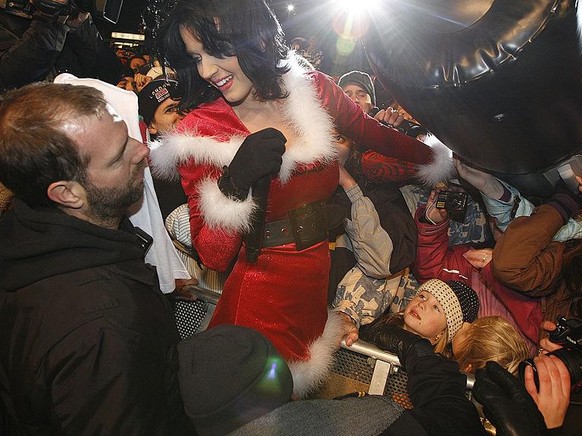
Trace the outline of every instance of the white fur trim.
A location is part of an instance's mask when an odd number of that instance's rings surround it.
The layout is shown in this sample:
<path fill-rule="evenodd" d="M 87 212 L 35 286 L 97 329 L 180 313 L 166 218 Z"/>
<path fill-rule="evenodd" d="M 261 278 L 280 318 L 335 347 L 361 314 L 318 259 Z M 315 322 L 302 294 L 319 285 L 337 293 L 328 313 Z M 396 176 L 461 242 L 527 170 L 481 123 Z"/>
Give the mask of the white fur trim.
<path fill-rule="evenodd" d="M 283 76 L 283 87 L 289 91 L 289 95 L 283 102 L 283 114 L 284 118 L 298 134 L 297 141 L 287 145 L 287 151 L 283 156 L 283 160 L 279 176 L 283 184 L 289 180 L 297 164 L 305 164 L 317 161 L 327 162 L 335 159 L 337 155 L 337 149 L 332 142 L 334 127 L 333 119 L 322 106 L 318 98 L 314 83 L 305 74 L 305 69 L 300 64 L 300 59 L 296 56 L 290 56 L 288 62 L 291 68 L 289 72 Z"/>
<path fill-rule="evenodd" d="M 150 142 L 150 157 L 152 164 L 152 171 L 155 176 L 168 180 L 175 180 L 179 178 L 176 167 L 192 159 L 198 164 L 211 164 L 220 168 L 230 163 L 245 138 L 241 136 L 233 136 L 227 141 L 220 141 L 213 137 L 197 136 L 191 133 L 184 134 L 171 133 L 163 136 L 161 140 Z"/>
<path fill-rule="evenodd" d="M 246 233 L 250 231 L 250 217 L 256 211 L 257 205 L 253 200 L 251 191 L 245 201 L 238 201 L 225 196 L 218 187 L 216 180 L 209 178 L 200 182 L 198 190 L 200 199 L 199 207 L 204 216 L 204 220 L 207 226 L 221 228 L 226 231 L 242 232 Z"/>
<path fill-rule="evenodd" d="M 294 392 L 299 398 L 304 397 L 321 385 L 328 375 L 333 362 L 333 354 L 339 349 L 339 345 L 344 333 L 342 322 L 339 314 L 332 311 L 328 311 L 328 318 L 322 335 L 313 342 L 309 347 L 309 352 L 310 358 L 306 361 L 289 362 L 289 366 L 293 377 L 294 387 Z"/>
<path fill-rule="evenodd" d="M 418 170 L 418 177 L 423 184 L 432 187 L 438 183 L 450 179 L 455 173 L 454 164 L 452 158 L 452 151 L 444 144 L 433 135 L 429 134 L 424 142 L 431 147 L 433 154 L 433 158 L 431 162 L 423 165 L 419 165 Z"/>
<path fill-rule="evenodd" d="M 300 64 L 297 56 L 291 56 L 287 61 L 292 69 L 282 77 L 284 89 L 289 90 L 289 96 L 281 101 L 283 118 L 297 134 L 296 140 L 286 145 L 287 149 L 283 156 L 279 177 L 282 183 L 287 182 L 298 165 L 314 162 L 329 162 L 337 157 L 337 149 L 333 143 L 334 124 L 332 118 L 322 106 L 317 96 L 315 85 L 305 74 L 306 70 Z M 214 137 L 197 136 L 196 132 L 184 133 L 171 133 L 163 136 L 162 141 L 154 141 L 150 144 L 153 173 L 158 177 L 169 179 L 177 178 L 175 167 L 191 159 L 198 164 L 209 164 L 221 167 L 230 163 L 245 138 L 237 135 L 226 142 Z"/>

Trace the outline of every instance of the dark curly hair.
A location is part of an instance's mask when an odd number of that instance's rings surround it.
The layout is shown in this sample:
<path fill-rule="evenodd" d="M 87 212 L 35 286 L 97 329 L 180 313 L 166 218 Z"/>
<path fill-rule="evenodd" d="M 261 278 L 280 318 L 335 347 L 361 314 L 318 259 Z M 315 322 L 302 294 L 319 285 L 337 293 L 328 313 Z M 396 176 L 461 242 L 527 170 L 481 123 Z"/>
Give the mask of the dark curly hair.
<path fill-rule="evenodd" d="M 185 29 L 200 41 L 208 54 L 218 58 L 236 56 L 243 72 L 254 85 L 256 96 L 264 100 L 273 100 L 286 97 L 287 93 L 281 86 L 281 76 L 290 69 L 280 62 L 288 57 L 288 48 L 284 43 L 284 35 L 281 26 L 270 7 L 262 0 L 179 0 L 171 11 L 167 20 L 162 24 L 159 34 L 159 54 L 177 71 L 178 79 L 185 91 L 181 101 L 181 110 L 191 109 L 202 103 L 216 100 L 221 94 L 198 74 L 196 65 L 187 53 L 180 35 L 180 29 Z"/>

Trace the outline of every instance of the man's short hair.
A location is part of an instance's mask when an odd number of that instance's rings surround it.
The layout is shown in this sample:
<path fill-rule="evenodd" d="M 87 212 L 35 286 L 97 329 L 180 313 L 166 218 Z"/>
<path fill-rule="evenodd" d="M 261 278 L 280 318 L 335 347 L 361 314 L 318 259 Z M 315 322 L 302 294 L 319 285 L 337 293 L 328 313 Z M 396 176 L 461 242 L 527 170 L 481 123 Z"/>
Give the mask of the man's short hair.
<path fill-rule="evenodd" d="M 106 110 L 107 103 L 101 91 L 91 87 L 49 83 L 32 84 L 6 93 L 0 100 L 0 181 L 16 195 L 30 206 L 47 206 L 52 204 L 47 195 L 47 190 L 51 183 L 61 180 L 75 180 L 81 182 L 85 180 L 89 156 L 82 156 L 77 145 L 66 133 L 64 127 L 68 125 L 79 125 L 88 117 L 101 117 Z"/>
<path fill-rule="evenodd" d="M 351 83 L 355 84 L 359 86 L 366 91 L 367 94 L 370 95 L 372 104 L 374 107 L 376 104 L 376 100 L 374 84 L 370 75 L 364 72 L 355 70 L 347 73 L 341 76 L 338 81 L 338 85 L 343 89 L 347 85 Z"/>

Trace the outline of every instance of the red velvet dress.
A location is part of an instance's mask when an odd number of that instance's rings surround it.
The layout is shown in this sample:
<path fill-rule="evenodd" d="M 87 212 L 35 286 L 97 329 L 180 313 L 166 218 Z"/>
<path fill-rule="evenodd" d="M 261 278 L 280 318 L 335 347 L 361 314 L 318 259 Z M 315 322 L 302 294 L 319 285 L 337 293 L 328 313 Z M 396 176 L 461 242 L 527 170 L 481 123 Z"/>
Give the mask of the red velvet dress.
<path fill-rule="evenodd" d="M 179 127 L 180 133 L 167 138 L 158 150 L 152 153 L 153 170 L 159 175 L 170 176 L 177 166 L 184 189 L 189 199 L 192 242 L 203 263 L 211 269 L 224 270 L 236 259 L 233 269 L 226 282 L 210 325 L 237 324 L 255 328 L 267 336 L 291 366 L 297 393 L 305 392 L 323 377 L 331 361 L 331 354 L 337 346 L 342 335 L 339 321 L 327 316 L 327 291 L 330 259 L 326 240 L 299 252 L 293 242 L 282 246 L 263 248 L 256 263 L 247 263 L 242 235 L 249 231 L 251 218 L 255 206 L 251 197 L 242 202 L 225 197 L 218 189 L 216 182 L 224 165 L 228 165 L 245 137 L 250 133 L 225 101 L 221 99 L 202 105 L 184 118 Z M 382 125 L 366 115 L 328 77 L 317 71 L 306 72 L 291 60 L 292 68 L 282 79 L 290 95 L 281 101 L 284 118 L 297 133 L 297 141 L 287 144 L 280 173 L 271 183 L 266 216 L 267 222 L 286 218 L 289 212 L 305 204 L 329 198 L 338 185 L 338 170 L 332 133 L 334 129 L 358 142 L 389 155 L 418 164 L 428 164 L 434 158 L 429 147 Z"/>

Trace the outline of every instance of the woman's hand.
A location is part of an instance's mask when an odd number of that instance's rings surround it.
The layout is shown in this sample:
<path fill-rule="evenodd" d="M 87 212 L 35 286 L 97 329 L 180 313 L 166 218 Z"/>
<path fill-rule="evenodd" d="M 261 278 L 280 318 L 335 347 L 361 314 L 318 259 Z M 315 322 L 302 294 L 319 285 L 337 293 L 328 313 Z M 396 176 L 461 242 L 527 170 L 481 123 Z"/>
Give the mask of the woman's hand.
<path fill-rule="evenodd" d="M 488 173 L 469 166 L 461 162 L 458 158 L 454 158 L 454 164 L 459 175 L 463 179 L 487 196 L 494 199 L 500 199 L 504 192 L 503 184 L 492 175 Z"/>
<path fill-rule="evenodd" d="M 438 195 L 438 190 L 432 190 L 429 196 L 425 212 L 425 216 L 428 221 L 436 225 L 444 221 L 448 218 L 448 212 L 444 209 L 440 209 L 436 208 L 436 203 Z"/>
<path fill-rule="evenodd" d="M 481 269 L 491 262 L 493 249 L 489 248 L 479 249 L 470 248 L 467 252 L 463 253 L 463 257 L 474 267 L 478 269 Z"/>

